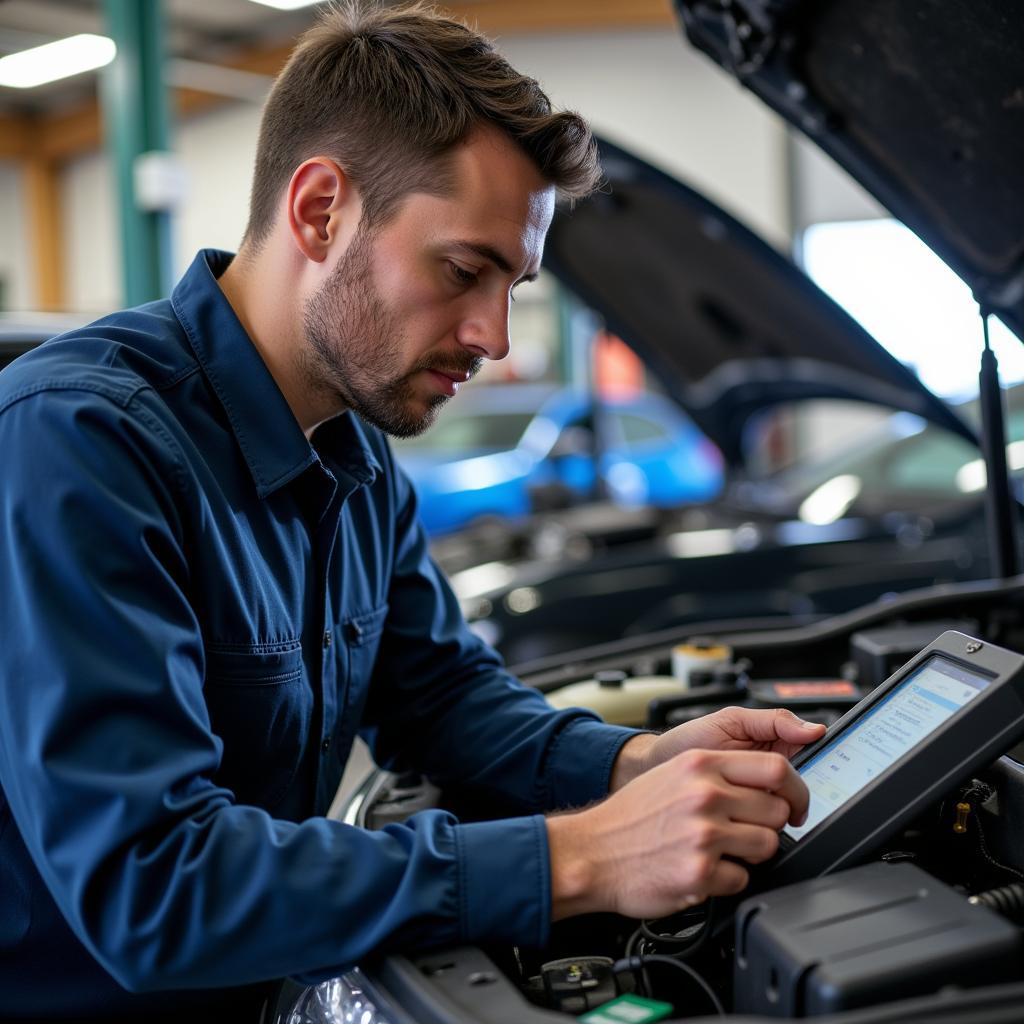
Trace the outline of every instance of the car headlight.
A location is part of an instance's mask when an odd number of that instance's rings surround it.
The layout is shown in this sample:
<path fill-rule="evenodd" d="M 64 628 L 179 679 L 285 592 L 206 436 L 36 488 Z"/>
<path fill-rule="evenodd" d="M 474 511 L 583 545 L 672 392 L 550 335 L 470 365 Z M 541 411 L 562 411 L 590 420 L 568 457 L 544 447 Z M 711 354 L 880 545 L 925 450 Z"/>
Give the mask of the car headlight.
<path fill-rule="evenodd" d="M 380 1008 L 382 1000 L 362 973 L 357 969 L 304 990 L 291 1011 L 284 1019 L 284 1024 L 393 1024 L 393 1018 Z"/>

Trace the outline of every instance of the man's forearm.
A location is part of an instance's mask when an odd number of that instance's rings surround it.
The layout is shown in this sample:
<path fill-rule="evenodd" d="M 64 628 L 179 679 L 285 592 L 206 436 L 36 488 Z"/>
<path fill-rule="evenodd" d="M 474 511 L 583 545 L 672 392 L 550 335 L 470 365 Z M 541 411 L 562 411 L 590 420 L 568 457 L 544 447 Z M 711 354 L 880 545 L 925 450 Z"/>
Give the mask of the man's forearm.
<path fill-rule="evenodd" d="M 609 792 L 613 794 L 650 767 L 648 753 L 658 738 L 652 734 L 641 734 L 627 741 L 622 747 L 613 765 L 610 779 Z"/>

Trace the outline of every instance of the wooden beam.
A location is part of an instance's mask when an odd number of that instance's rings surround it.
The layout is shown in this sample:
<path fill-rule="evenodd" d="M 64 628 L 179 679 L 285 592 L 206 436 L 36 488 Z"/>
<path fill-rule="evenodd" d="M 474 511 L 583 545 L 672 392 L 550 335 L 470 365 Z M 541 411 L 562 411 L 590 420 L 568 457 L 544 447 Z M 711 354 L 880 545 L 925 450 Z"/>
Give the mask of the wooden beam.
<path fill-rule="evenodd" d="M 37 143 L 39 154 L 51 161 L 62 162 L 77 156 L 97 150 L 103 145 L 102 120 L 98 103 L 94 101 L 73 111 L 49 116 L 39 121 Z"/>
<path fill-rule="evenodd" d="M 669 0 L 540 0 L 452 0 L 448 2 L 442 1 L 441 6 L 487 35 L 523 33 L 537 33 L 639 28 L 675 28 L 677 23 Z"/>
<path fill-rule="evenodd" d="M 23 161 L 29 241 L 32 251 L 32 262 L 35 291 L 34 307 L 46 311 L 58 311 L 65 308 L 64 252 L 61 211 L 60 167 L 57 162 L 39 155 L 31 155 Z"/>
<path fill-rule="evenodd" d="M 12 116 L 0 116 L 0 159 L 8 159 L 19 160 L 27 156 L 30 151 L 33 134 L 33 122 L 28 118 Z"/>

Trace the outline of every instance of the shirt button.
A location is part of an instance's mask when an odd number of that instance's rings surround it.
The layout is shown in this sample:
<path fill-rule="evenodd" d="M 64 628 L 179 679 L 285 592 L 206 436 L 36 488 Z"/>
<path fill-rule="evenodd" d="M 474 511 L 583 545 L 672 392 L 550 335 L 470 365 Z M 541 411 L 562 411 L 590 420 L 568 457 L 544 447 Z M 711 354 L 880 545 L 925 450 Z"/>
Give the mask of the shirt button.
<path fill-rule="evenodd" d="M 332 641 L 332 636 L 330 630 L 325 630 L 323 637 L 323 646 L 325 650 L 330 648 Z"/>
<path fill-rule="evenodd" d="M 321 750 L 325 755 L 329 751 L 331 743 L 330 737 L 328 737 L 323 739 L 321 746 Z"/>

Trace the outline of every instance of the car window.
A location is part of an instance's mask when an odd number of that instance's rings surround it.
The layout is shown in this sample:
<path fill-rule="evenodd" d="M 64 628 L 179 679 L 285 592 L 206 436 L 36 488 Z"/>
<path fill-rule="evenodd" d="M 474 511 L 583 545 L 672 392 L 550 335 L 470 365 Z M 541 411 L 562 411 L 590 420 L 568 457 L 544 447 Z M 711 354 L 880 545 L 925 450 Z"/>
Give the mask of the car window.
<path fill-rule="evenodd" d="M 662 425 L 646 417 L 634 413 L 616 412 L 615 416 L 618 421 L 620 431 L 627 447 L 658 441 L 665 441 L 670 437 Z"/>
<path fill-rule="evenodd" d="M 894 451 L 886 469 L 887 481 L 892 489 L 911 491 L 944 491 L 951 494 L 972 492 L 984 488 L 986 475 L 983 459 L 977 447 L 954 435 L 929 427 L 916 438 L 911 439 L 901 448 Z M 1017 474 L 1024 468 L 1024 412 L 1011 406 L 1005 425 L 1007 440 L 1007 463 L 1010 471 Z M 1018 388 L 1009 393 L 1015 396 Z"/>
<path fill-rule="evenodd" d="M 489 413 L 481 409 L 470 415 L 460 415 L 441 417 L 433 427 L 417 437 L 404 439 L 396 443 L 396 448 L 450 452 L 464 451 L 478 448 L 483 449 L 505 450 L 515 448 L 535 414 L 528 412 Z"/>
<path fill-rule="evenodd" d="M 909 491 L 946 492 L 952 495 L 957 493 L 957 474 L 963 465 L 980 457 L 978 449 L 962 438 L 934 428 L 928 428 L 895 453 L 884 468 L 884 481 L 887 490 Z"/>
<path fill-rule="evenodd" d="M 905 413 L 894 415 L 891 410 L 861 402 L 838 399 L 821 399 L 780 404 L 752 415 L 745 428 L 743 440 L 744 462 L 748 476 L 758 479 L 774 479 L 776 485 L 793 492 L 812 488 L 838 473 L 847 472 L 850 463 L 881 446 L 887 446 L 900 438 L 919 431 L 924 425 L 924 421 Z"/>

